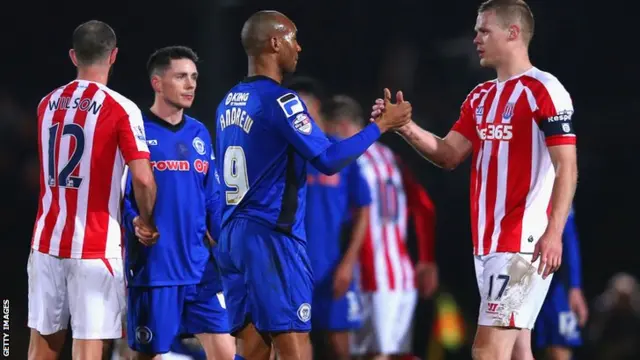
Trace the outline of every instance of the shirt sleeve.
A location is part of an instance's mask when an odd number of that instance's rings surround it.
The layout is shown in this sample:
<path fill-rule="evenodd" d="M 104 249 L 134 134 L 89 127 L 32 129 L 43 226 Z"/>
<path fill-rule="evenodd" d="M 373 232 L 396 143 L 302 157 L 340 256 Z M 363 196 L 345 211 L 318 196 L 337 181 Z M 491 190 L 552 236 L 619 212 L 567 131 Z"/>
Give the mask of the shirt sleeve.
<path fill-rule="evenodd" d="M 116 125 L 117 136 L 118 142 L 118 146 L 123 156 L 126 164 L 133 160 L 150 158 L 149 150 L 146 141 L 145 131 L 141 111 L 136 107 L 118 119 Z"/>
<path fill-rule="evenodd" d="M 220 190 L 220 181 L 215 162 L 215 155 L 211 138 L 207 130 L 205 129 L 206 134 L 204 136 L 206 140 L 207 152 L 207 156 L 210 158 L 204 185 L 205 193 L 205 206 L 207 214 L 206 219 L 208 233 L 216 240 L 218 240 L 220 231 L 221 215 Z"/>
<path fill-rule="evenodd" d="M 542 88 L 536 93 L 536 102 L 538 107 L 535 112 L 536 120 L 545 137 L 547 146 L 566 145 L 572 145 L 576 144 L 576 136 L 572 121 L 574 110 L 570 95 L 558 80 L 555 78 L 544 82 Z"/>
<path fill-rule="evenodd" d="M 372 200 L 369 186 L 362 173 L 361 167 L 357 161 L 354 161 L 349 167 L 347 177 L 348 199 L 350 208 L 359 208 L 369 206 Z"/>
<path fill-rule="evenodd" d="M 306 106 L 296 93 L 290 92 L 279 97 L 270 105 L 272 117 L 275 126 L 285 139 L 307 160 L 311 160 L 328 148 L 331 143 L 327 137 L 317 125 L 308 112 Z"/>

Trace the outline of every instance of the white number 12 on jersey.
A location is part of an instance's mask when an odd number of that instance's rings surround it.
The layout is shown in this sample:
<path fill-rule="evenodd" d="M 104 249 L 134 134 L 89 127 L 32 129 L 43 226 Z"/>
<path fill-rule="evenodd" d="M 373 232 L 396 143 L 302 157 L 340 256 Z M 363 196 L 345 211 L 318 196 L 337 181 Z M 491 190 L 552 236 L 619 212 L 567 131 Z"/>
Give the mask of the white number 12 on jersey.
<path fill-rule="evenodd" d="M 238 146 L 230 146 L 225 150 L 223 165 L 223 175 L 226 186 L 233 189 L 225 192 L 226 202 L 227 205 L 238 205 L 241 201 L 249 189 L 246 160 L 244 150 Z"/>

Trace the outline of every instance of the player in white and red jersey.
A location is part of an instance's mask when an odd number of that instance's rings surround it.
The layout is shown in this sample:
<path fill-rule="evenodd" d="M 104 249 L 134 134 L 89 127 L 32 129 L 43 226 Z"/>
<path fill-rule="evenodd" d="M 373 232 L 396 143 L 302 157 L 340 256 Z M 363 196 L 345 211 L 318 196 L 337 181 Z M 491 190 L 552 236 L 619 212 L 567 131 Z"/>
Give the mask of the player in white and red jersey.
<path fill-rule="evenodd" d="M 528 45 L 533 35 L 534 19 L 528 6 L 523 0 L 488 0 L 480 6 L 477 19 L 475 43 L 483 66 L 497 70 L 497 79 L 478 85 L 469 95 L 462 105 L 459 119 L 445 138 L 441 139 L 412 123 L 398 131 L 416 150 L 433 163 L 447 169 L 453 169 L 473 152 L 470 190 L 472 230 L 476 270 L 481 299 L 478 327 L 473 350 L 473 359 L 532 359 L 530 333 L 548 290 L 552 273 L 560 267 L 562 251 L 562 234 L 577 184 L 576 139 L 571 120 L 573 109 L 571 97 L 557 78 L 532 66 L 528 56 Z M 381 107 L 379 98 L 372 114 L 376 116 Z M 385 96 L 390 98 L 390 92 L 385 89 Z"/>
<path fill-rule="evenodd" d="M 369 210 L 369 224 L 360 253 L 359 268 L 363 327 L 355 331 L 352 341 L 352 354 L 383 359 L 396 355 L 402 355 L 411 353 L 414 310 L 417 302 L 418 286 L 422 296 L 429 297 L 437 287 L 437 268 L 434 262 L 435 208 L 430 198 L 411 173 L 399 160 L 387 146 L 375 142 L 358 160 L 362 175 L 368 183 L 372 200 Z M 362 112 L 356 101 L 345 96 L 335 96 L 332 119 L 337 132 L 345 138 L 357 133 L 363 124 Z M 415 267 L 407 249 L 408 224 L 410 217 L 415 227 L 418 249 L 418 263 Z"/>
<path fill-rule="evenodd" d="M 40 197 L 27 269 L 29 278 L 29 306 L 28 325 L 31 329 L 28 359 L 56 359 L 62 348 L 69 319 L 74 337 L 73 359 L 101 359 L 104 340 L 122 338 L 122 315 L 125 305 L 120 223 L 121 183 L 125 165 L 129 166 L 135 180 L 136 200 L 144 215 L 142 221 L 155 230 L 151 219 L 156 193 L 156 187 L 149 161 L 141 113 L 135 104 L 106 86 L 110 69 L 117 56 L 116 37 L 112 28 L 100 21 L 89 21 L 76 28 L 73 34 L 73 49 L 69 51 L 71 59 L 78 70 L 76 80 L 58 88 L 43 98 L 38 107 L 38 136 L 40 165 Z M 148 244 L 158 239 L 156 233 Z"/>

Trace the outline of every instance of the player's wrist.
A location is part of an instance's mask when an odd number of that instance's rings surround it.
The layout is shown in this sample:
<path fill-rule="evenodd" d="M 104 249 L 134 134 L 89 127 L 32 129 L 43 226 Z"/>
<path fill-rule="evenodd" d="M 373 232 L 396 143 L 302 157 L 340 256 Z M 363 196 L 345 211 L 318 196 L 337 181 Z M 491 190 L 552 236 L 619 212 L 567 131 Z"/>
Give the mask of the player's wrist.
<path fill-rule="evenodd" d="M 389 127 L 384 121 L 381 116 L 381 118 L 380 118 L 374 122 L 373 121 L 373 125 L 377 126 L 377 127 L 380 132 L 380 133 L 384 133 L 388 131 Z"/>

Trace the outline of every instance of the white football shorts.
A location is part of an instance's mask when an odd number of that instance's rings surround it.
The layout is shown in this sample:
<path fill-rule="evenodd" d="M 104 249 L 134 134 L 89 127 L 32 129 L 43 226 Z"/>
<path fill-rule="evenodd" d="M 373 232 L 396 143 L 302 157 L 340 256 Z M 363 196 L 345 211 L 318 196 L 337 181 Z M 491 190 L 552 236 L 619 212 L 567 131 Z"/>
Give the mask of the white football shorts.
<path fill-rule="evenodd" d="M 68 328 L 70 318 L 73 339 L 117 339 L 123 336 L 123 318 L 126 306 L 122 259 L 79 259 L 61 258 L 32 250 L 27 264 L 28 280 L 28 327 L 36 330 L 43 335 L 49 335 Z"/>
<path fill-rule="evenodd" d="M 553 274 L 544 279 L 538 274 L 537 270 L 540 259 L 532 263 L 532 254 L 506 253 L 492 253 L 487 255 L 475 256 L 475 267 L 478 286 L 481 298 L 478 325 L 532 329 L 546 297 Z"/>
<path fill-rule="evenodd" d="M 362 318 L 362 327 L 351 334 L 351 354 L 359 356 L 370 354 L 395 355 L 411 353 L 414 312 L 417 300 L 417 290 L 392 291 L 366 292 L 361 294 Z"/>

